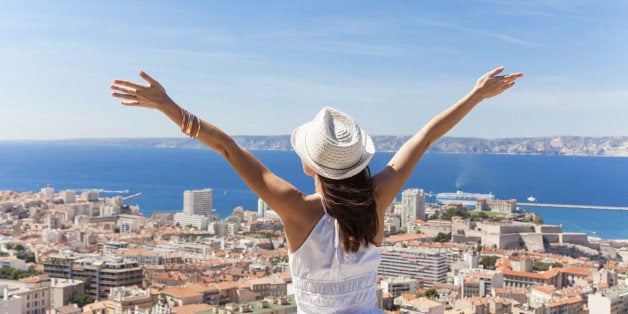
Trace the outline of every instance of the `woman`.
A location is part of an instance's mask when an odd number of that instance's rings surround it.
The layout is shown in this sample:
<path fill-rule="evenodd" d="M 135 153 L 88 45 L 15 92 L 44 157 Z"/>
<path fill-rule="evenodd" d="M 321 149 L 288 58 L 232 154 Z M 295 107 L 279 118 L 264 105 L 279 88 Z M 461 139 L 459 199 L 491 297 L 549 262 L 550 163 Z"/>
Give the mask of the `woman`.
<path fill-rule="evenodd" d="M 379 247 L 382 243 L 385 212 L 400 190 L 428 147 L 454 126 L 472 109 L 484 99 L 495 96 L 512 86 L 522 73 L 500 75 L 502 66 L 480 77 L 472 91 L 455 104 L 438 115 L 406 142 L 392 158 L 383 171 L 371 177 L 367 165 L 374 153 L 372 140 L 351 117 L 333 108 L 324 108 L 314 120 L 295 129 L 291 138 L 292 145 L 302 161 L 304 172 L 315 179 L 315 194 L 305 195 L 269 170 L 247 150 L 237 145 L 232 138 L 215 126 L 196 117 L 177 105 L 167 94 L 159 83 L 144 72 L 138 73 L 149 85 L 143 85 L 116 79 L 111 86 L 112 96 L 122 99 L 123 105 L 145 107 L 160 110 L 180 127 L 184 133 L 199 140 L 222 155 L 232 166 L 247 185 L 282 218 L 288 243 L 291 270 L 296 291 L 295 298 L 300 313 L 376 313 L 382 311 L 375 307 L 377 270 L 381 255 Z"/>

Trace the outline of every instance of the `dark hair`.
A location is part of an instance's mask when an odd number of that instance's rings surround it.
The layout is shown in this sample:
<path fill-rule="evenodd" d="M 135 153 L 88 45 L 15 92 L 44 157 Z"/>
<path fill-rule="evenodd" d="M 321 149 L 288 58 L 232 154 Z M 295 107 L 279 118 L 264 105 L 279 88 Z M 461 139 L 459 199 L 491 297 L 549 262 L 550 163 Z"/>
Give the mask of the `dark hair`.
<path fill-rule="evenodd" d="M 369 168 L 367 167 L 359 173 L 349 178 L 337 180 L 319 176 L 321 183 L 323 194 L 323 199 L 327 212 L 338 221 L 340 234 L 343 247 L 346 252 L 357 252 L 362 245 L 375 244 L 375 238 L 379 229 L 378 220 L 378 216 L 374 196 L 374 189 L 371 178 Z"/>

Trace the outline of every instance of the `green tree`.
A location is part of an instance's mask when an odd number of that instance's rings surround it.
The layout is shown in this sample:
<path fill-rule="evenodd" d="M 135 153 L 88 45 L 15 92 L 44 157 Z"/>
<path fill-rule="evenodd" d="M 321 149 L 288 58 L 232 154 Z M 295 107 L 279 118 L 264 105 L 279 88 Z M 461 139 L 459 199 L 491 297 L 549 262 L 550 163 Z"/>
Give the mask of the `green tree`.
<path fill-rule="evenodd" d="M 490 269 L 494 270 L 496 261 L 499 259 L 499 256 L 493 255 L 484 255 L 486 256 L 482 256 L 479 262 L 479 264 L 483 265 L 484 269 Z"/>
<path fill-rule="evenodd" d="M 466 219 L 470 217 L 469 213 L 465 210 L 461 208 L 455 207 L 448 207 L 444 212 L 440 213 L 436 213 L 432 215 L 428 218 L 429 220 L 440 219 L 447 220 L 451 220 L 452 217 L 457 216 Z"/>
<path fill-rule="evenodd" d="M 430 299 L 434 299 L 439 297 L 439 295 L 438 291 L 434 288 L 430 288 L 425 291 L 425 297 L 429 298 Z"/>
<path fill-rule="evenodd" d="M 559 262 L 550 263 L 542 262 L 538 262 L 534 264 L 533 269 L 536 271 L 546 271 L 550 269 L 550 267 L 553 268 L 559 268 L 563 266 L 563 264 Z"/>
<path fill-rule="evenodd" d="M 94 298 L 89 294 L 80 294 L 75 296 L 74 295 L 73 302 L 75 303 L 81 308 L 86 305 L 94 302 Z"/>
<path fill-rule="evenodd" d="M 448 242 L 451 240 L 452 236 L 451 232 L 447 233 L 439 232 L 436 237 L 433 238 L 433 241 L 443 243 Z"/>

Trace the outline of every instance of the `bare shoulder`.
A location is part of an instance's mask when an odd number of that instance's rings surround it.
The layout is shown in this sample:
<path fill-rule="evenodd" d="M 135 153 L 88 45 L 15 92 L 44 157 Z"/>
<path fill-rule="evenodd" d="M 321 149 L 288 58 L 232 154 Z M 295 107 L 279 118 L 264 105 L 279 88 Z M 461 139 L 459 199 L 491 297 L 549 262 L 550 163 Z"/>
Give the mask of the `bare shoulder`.
<path fill-rule="evenodd" d="M 290 251 L 295 252 L 303 244 L 318 222 L 324 214 L 324 212 L 320 196 L 314 194 L 310 195 L 303 195 L 302 202 L 300 205 L 294 207 L 286 218 L 282 217 Z"/>

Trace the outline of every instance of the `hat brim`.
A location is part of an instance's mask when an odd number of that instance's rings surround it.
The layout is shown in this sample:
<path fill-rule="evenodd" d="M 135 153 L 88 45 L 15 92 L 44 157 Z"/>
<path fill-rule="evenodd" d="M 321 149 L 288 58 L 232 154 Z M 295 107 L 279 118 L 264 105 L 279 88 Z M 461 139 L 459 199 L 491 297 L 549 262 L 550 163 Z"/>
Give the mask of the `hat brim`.
<path fill-rule="evenodd" d="M 371 138 L 364 130 L 360 129 L 361 137 L 361 144 L 364 149 L 363 149 L 361 157 L 358 163 L 351 167 L 346 169 L 333 169 L 322 166 L 313 161 L 309 155 L 305 146 L 307 131 L 312 126 L 313 120 L 296 128 L 291 135 L 291 145 L 303 162 L 319 175 L 331 179 L 335 179 L 337 180 L 349 178 L 361 172 L 370 162 L 375 152 L 374 145 Z"/>

